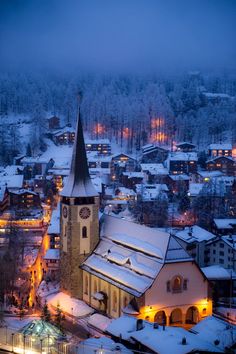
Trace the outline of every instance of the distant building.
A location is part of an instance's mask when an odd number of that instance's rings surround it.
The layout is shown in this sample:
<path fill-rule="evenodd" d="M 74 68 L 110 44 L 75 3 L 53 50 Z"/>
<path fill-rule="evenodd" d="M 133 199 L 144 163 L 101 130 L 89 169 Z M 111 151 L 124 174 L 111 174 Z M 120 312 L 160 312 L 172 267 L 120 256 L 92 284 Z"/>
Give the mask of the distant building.
<path fill-rule="evenodd" d="M 85 141 L 85 145 L 86 151 L 90 152 L 93 151 L 97 152 L 98 154 L 105 155 L 110 155 L 111 153 L 111 144 L 109 140 L 107 139 L 100 139 L 98 140 L 87 140 Z"/>
<path fill-rule="evenodd" d="M 227 235 L 236 233 L 236 219 L 234 218 L 226 218 L 222 219 L 218 218 L 215 218 L 213 221 L 213 231 L 218 235 Z"/>
<path fill-rule="evenodd" d="M 58 129 L 60 128 L 60 121 L 59 117 L 55 116 L 53 116 L 47 119 L 48 125 L 49 130 Z"/>
<path fill-rule="evenodd" d="M 192 152 L 196 150 L 196 145 L 193 144 L 188 142 L 182 142 L 180 143 L 179 143 L 175 145 L 177 150 L 177 151 L 188 152 Z"/>
<path fill-rule="evenodd" d="M 193 152 L 187 152 L 189 153 L 181 152 L 171 152 L 168 157 L 165 163 L 166 163 L 166 167 L 168 168 L 170 174 L 193 174 L 197 172 L 197 164 L 198 160 L 197 153 Z"/>
<path fill-rule="evenodd" d="M 10 199 L 10 207 L 16 209 L 27 209 L 36 208 L 40 209 L 41 207 L 41 203 L 40 198 L 38 193 L 24 189 L 21 189 L 17 191 L 12 191 L 9 193 Z"/>
<path fill-rule="evenodd" d="M 225 156 L 227 157 L 232 156 L 232 144 L 228 143 L 219 143 L 217 144 L 210 144 L 208 150 L 208 155 L 213 158 L 219 156 Z"/>
<path fill-rule="evenodd" d="M 168 155 L 168 150 L 164 148 L 151 144 L 149 144 L 142 147 L 141 150 L 142 155 L 141 158 L 142 163 L 161 163 L 165 161 Z"/>
<path fill-rule="evenodd" d="M 54 132 L 52 136 L 52 138 L 55 144 L 58 145 L 62 145 L 73 144 L 75 139 L 75 129 L 69 126 L 64 127 L 64 128 Z"/>
<path fill-rule="evenodd" d="M 123 173 L 124 172 L 134 172 L 136 167 L 137 163 L 136 159 L 128 155 L 123 153 L 119 153 L 112 156 L 111 165 L 111 177 L 112 181 L 118 181 L 121 177 Z"/>
<path fill-rule="evenodd" d="M 236 163 L 234 159 L 230 156 L 226 156 L 222 155 L 224 156 L 217 156 L 207 161 L 206 162 L 206 169 L 209 171 L 216 171 L 216 170 L 220 171 L 226 175 L 229 176 L 235 176 L 236 174 Z"/>
<path fill-rule="evenodd" d="M 230 236 L 222 236 L 212 240 L 207 243 L 205 253 L 206 251 L 206 260 L 205 264 L 208 265 L 221 265 L 222 267 L 236 271 L 236 235 Z"/>
<path fill-rule="evenodd" d="M 7 185 L 0 185 L 0 213 L 4 212 L 8 207 L 9 205 L 9 192 L 6 186 Z"/>

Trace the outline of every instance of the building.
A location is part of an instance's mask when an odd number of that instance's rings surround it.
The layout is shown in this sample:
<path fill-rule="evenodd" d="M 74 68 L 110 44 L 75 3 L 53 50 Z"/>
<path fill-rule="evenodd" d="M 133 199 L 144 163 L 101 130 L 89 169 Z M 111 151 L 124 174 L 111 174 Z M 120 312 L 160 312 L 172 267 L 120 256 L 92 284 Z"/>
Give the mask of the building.
<path fill-rule="evenodd" d="M 206 162 L 206 169 L 209 171 L 220 171 L 226 175 L 229 176 L 235 176 L 236 174 L 236 164 L 234 160 L 231 156 L 217 156 L 207 161 Z"/>
<path fill-rule="evenodd" d="M 69 144 L 73 144 L 75 139 L 75 129 L 70 126 L 69 126 L 64 127 L 64 128 L 54 132 L 52 136 L 52 139 L 56 145 L 62 145 Z"/>
<path fill-rule="evenodd" d="M 191 152 L 196 150 L 196 145 L 193 144 L 188 142 L 183 142 L 176 144 L 176 147 L 177 151 L 187 152 Z"/>
<path fill-rule="evenodd" d="M 197 172 L 197 164 L 198 160 L 197 153 L 193 152 L 183 152 L 179 151 L 181 152 L 171 152 L 168 157 L 166 161 L 166 166 L 168 169 L 170 174 L 193 174 Z"/>
<path fill-rule="evenodd" d="M 122 176 L 123 172 L 134 172 L 136 168 L 137 162 L 134 158 L 128 155 L 123 153 L 119 153 L 112 156 L 111 165 L 111 177 L 112 181 L 118 181 Z"/>
<path fill-rule="evenodd" d="M 98 154 L 105 155 L 110 155 L 111 153 L 111 144 L 109 140 L 107 139 L 101 139 L 97 140 L 86 140 L 85 145 L 86 151 L 90 152 L 93 151 L 97 152 Z"/>
<path fill-rule="evenodd" d="M 210 144 L 208 150 L 208 155 L 213 158 L 219 156 L 225 156 L 227 157 L 232 156 L 232 144 L 228 143 L 223 143 L 225 144 L 219 143 L 217 144 Z"/>
<path fill-rule="evenodd" d="M 143 146 L 141 150 L 142 150 L 142 158 L 141 156 L 142 163 L 151 163 L 155 162 L 156 163 L 161 163 L 165 161 L 168 155 L 168 150 L 164 148 L 157 146 L 156 146 L 152 144 L 148 144 L 148 145 Z"/>
<path fill-rule="evenodd" d="M 90 179 L 88 170 L 85 147 L 80 116 L 79 116 L 70 174 L 61 193 L 61 262 L 60 266 L 61 276 L 61 289 L 71 296 L 84 301 L 91 306 L 111 317 L 118 317 L 123 313 L 128 313 L 147 320 L 174 325 L 191 324 L 197 323 L 201 318 L 212 313 L 212 308 L 207 281 L 199 267 L 173 236 L 165 232 L 109 215 L 103 215 L 99 239 L 98 207 L 99 203 L 98 195 Z"/>
<path fill-rule="evenodd" d="M 232 235 L 228 236 L 222 236 L 217 238 L 217 239 L 209 241 L 206 246 L 206 265 L 220 265 L 225 268 L 232 269 L 236 272 L 236 235 Z"/>
<path fill-rule="evenodd" d="M 41 207 L 41 203 L 39 194 L 33 191 L 28 190 L 24 189 L 21 189 L 17 191 L 11 191 L 10 194 L 10 206 L 11 208 L 23 210 L 24 209 L 30 209 L 35 208 L 40 209 Z"/>
<path fill-rule="evenodd" d="M 48 128 L 49 130 L 58 129 L 60 128 L 60 121 L 59 117 L 58 117 L 54 115 L 54 116 L 51 117 L 47 119 L 48 124 Z"/>

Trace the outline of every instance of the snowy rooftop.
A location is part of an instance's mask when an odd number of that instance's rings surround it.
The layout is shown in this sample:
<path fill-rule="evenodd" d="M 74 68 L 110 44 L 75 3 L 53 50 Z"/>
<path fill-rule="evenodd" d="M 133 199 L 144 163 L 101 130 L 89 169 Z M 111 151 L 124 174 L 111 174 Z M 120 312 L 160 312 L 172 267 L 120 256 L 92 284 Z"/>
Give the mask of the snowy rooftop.
<path fill-rule="evenodd" d="M 233 271 L 229 269 L 226 269 L 219 265 L 214 265 L 210 266 L 201 268 L 202 271 L 205 275 L 207 279 L 212 280 L 223 280 L 236 279 L 236 273 Z"/>
<path fill-rule="evenodd" d="M 45 260 L 59 260 L 60 256 L 60 250 L 58 249 L 48 249 L 44 257 Z"/>
<path fill-rule="evenodd" d="M 185 174 L 180 174 L 178 175 L 169 175 L 170 179 L 172 179 L 174 181 L 187 181 L 191 178 L 187 175 Z"/>
<path fill-rule="evenodd" d="M 140 165 L 142 166 L 141 167 L 142 171 L 148 172 L 152 175 L 168 175 L 168 172 L 167 168 L 164 167 L 163 164 L 159 163 L 144 163 Z"/>
<path fill-rule="evenodd" d="M 7 188 L 13 188 L 17 189 L 18 188 L 22 188 L 23 184 L 24 175 L 10 175 L 4 176 L 6 175 L 0 175 L 0 185 L 2 186 L 7 185 Z"/>
<path fill-rule="evenodd" d="M 196 225 L 195 225 L 191 227 L 185 227 L 184 230 L 177 231 L 175 234 L 175 236 L 188 243 L 197 242 L 208 241 L 214 239 L 216 236 L 212 233 L 211 233 L 204 229 Z"/>
<path fill-rule="evenodd" d="M 136 189 L 137 193 L 141 195 L 143 200 L 150 201 L 148 200 L 153 200 L 158 197 L 161 192 L 168 192 L 169 189 L 168 188 L 166 184 L 136 184 Z"/>
<path fill-rule="evenodd" d="M 104 215 L 104 218 L 101 231 L 101 241 L 91 256 L 83 263 L 82 268 L 113 284 L 122 289 L 135 296 L 140 296 L 150 287 L 160 271 L 165 262 L 171 262 L 191 260 L 189 256 L 178 243 L 167 233 L 122 219 L 108 215 Z"/>
<path fill-rule="evenodd" d="M 201 177 L 205 178 L 209 178 L 222 176 L 224 174 L 220 171 L 199 171 L 197 172 Z"/>
<path fill-rule="evenodd" d="M 228 143 L 219 143 L 217 144 L 210 144 L 209 147 L 210 150 L 232 150 L 232 144 Z"/>
<path fill-rule="evenodd" d="M 0 184 L 0 202 L 3 201 L 5 195 L 6 189 L 6 185 L 2 185 L 2 187 Z"/>
<path fill-rule="evenodd" d="M 53 210 L 51 217 L 50 224 L 48 228 L 48 234 L 59 234 L 60 232 L 60 203 L 58 203 L 57 208 Z"/>
<path fill-rule="evenodd" d="M 197 196 L 198 196 L 201 191 L 203 187 L 203 184 L 201 183 L 190 183 L 189 186 L 189 195 L 190 197 Z"/>
<path fill-rule="evenodd" d="M 195 152 L 171 152 L 168 157 L 168 160 L 173 161 L 198 161 L 197 153 Z"/>
<path fill-rule="evenodd" d="M 96 353 L 107 354 L 115 353 L 132 354 L 133 352 L 125 347 L 123 344 L 114 342 L 112 339 L 104 336 L 103 337 L 97 338 L 90 338 L 83 341 L 79 343 L 78 348 L 77 354 L 92 354 Z"/>
<path fill-rule="evenodd" d="M 142 172 L 123 172 L 123 175 L 128 177 L 129 178 L 144 178 L 144 173 Z"/>
<path fill-rule="evenodd" d="M 217 93 L 205 92 L 203 93 L 207 98 L 212 99 L 221 98 L 225 99 L 229 99 L 232 97 L 227 94 L 223 93 Z"/>
<path fill-rule="evenodd" d="M 215 217 L 214 222 L 215 224 L 218 229 L 227 229 L 231 230 L 233 229 L 232 225 L 236 225 L 236 219 L 216 219 Z"/>

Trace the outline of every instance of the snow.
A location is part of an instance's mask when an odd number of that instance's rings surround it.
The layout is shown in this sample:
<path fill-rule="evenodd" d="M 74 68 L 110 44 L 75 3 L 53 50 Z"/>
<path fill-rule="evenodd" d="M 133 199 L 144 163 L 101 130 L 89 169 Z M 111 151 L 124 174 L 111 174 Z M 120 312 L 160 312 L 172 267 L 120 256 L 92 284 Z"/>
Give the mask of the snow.
<path fill-rule="evenodd" d="M 180 174 L 178 175 L 169 175 L 170 179 L 174 181 L 186 181 L 190 180 L 190 177 L 188 175 L 184 174 Z"/>
<path fill-rule="evenodd" d="M 223 176 L 223 173 L 220 171 L 198 171 L 197 174 L 201 176 L 203 178 L 210 178 Z"/>
<path fill-rule="evenodd" d="M 142 171 L 147 172 L 148 172 L 152 175 L 168 175 L 168 171 L 167 168 L 164 167 L 163 164 L 159 163 L 143 163 L 139 166 L 141 166 Z"/>
<path fill-rule="evenodd" d="M 219 143 L 217 144 L 210 144 L 209 146 L 209 150 L 232 150 L 232 144 L 228 143 Z"/>
<path fill-rule="evenodd" d="M 108 325 L 106 332 L 107 330 L 107 333 L 112 335 L 118 338 L 122 337 L 123 340 L 129 340 L 130 338 L 130 333 L 135 331 L 136 329 L 137 320 L 136 318 L 124 315 L 114 320 Z"/>
<path fill-rule="evenodd" d="M 217 314 L 220 314 L 227 318 L 229 321 L 234 323 L 235 325 L 236 323 L 236 309 L 234 308 L 217 307 L 216 310 Z"/>
<path fill-rule="evenodd" d="M 217 265 L 214 265 L 210 266 L 201 268 L 202 271 L 205 275 L 207 279 L 212 280 L 223 280 L 236 279 L 236 273 L 232 270 L 221 267 L 223 266 Z"/>
<path fill-rule="evenodd" d="M 198 324 L 191 328 L 191 332 L 192 330 L 196 334 L 197 338 L 204 340 L 213 344 L 215 340 L 219 340 L 219 345 L 217 346 L 220 350 L 224 352 L 225 348 L 228 347 L 232 346 L 236 341 L 236 327 L 232 325 L 230 325 L 226 322 L 222 320 L 218 319 L 214 317 L 207 317 L 207 318 L 199 322 Z"/>
<path fill-rule="evenodd" d="M 161 192 L 168 192 L 168 188 L 166 184 L 137 184 L 135 185 L 137 193 L 141 195 L 143 201 L 148 201 L 153 200 L 157 198 Z"/>
<path fill-rule="evenodd" d="M 24 175 L 6 175 L 3 173 L 1 173 L 0 176 L 0 185 L 2 186 L 7 185 L 7 188 L 10 189 L 17 189 L 22 188 L 23 184 Z"/>
<path fill-rule="evenodd" d="M 48 282 L 47 284 L 45 280 L 43 280 L 40 284 L 37 291 L 37 295 L 43 298 L 47 297 L 48 295 L 58 293 L 59 289 L 59 283 L 55 282 Z"/>
<path fill-rule="evenodd" d="M 98 338 L 90 338 L 82 342 L 78 345 L 78 349 L 77 354 L 92 354 L 97 353 L 106 354 L 112 353 L 116 354 L 117 353 L 132 354 L 132 351 L 126 348 L 123 344 L 119 343 L 115 343 L 112 339 L 105 337 L 102 337 Z"/>
<path fill-rule="evenodd" d="M 57 208 L 53 210 L 51 217 L 50 224 L 47 231 L 49 235 L 50 234 L 60 234 L 60 203 L 58 203 Z"/>
<path fill-rule="evenodd" d="M 207 98 L 211 99 L 220 98 L 229 99 L 232 97 L 227 94 L 221 93 L 217 93 L 205 92 L 203 93 Z"/>
<path fill-rule="evenodd" d="M 227 229 L 231 230 L 233 229 L 232 224 L 235 225 L 236 225 L 236 219 L 214 219 L 214 222 L 218 230 L 219 229 Z"/>
<path fill-rule="evenodd" d="M 6 186 L 4 185 L 2 186 L 0 186 L 0 202 L 2 202 L 4 198 L 6 190 Z M 1 177 L 0 180 L 1 182 Z"/>
<path fill-rule="evenodd" d="M 216 346 L 201 338 L 198 338 L 195 334 L 191 333 L 186 330 L 182 328 L 174 327 L 165 327 L 164 331 L 160 325 L 158 329 L 154 329 L 152 324 L 148 323 L 145 323 L 145 327 L 141 330 L 130 333 L 130 337 L 150 349 L 157 353 L 164 354 L 168 354 L 172 353 L 177 354 L 186 354 L 192 352 L 198 351 L 205 352 L 215 352 L 213 353 L 221 352 Z M 181 344 L 184 337 L 186 340 L 186 344 Z"/>
<path fill-rule="evenodd" d="M 26 316 L 22 319 L 21 319 L 18 317 L 5 317 L 4 320 L 9 328 L 14 329 L 18 331 L 19 330 L 34 320 L 36 320 L 40 318 L 38 317 L 34 315 L 35 316 Z"/>
<path fill-rule="evenodd" d="M 57 307 L 58 303 L 59 303 L 62 310 L 64 312 L 68 314 L 78 318 L 87 316 L 92 313 L 94 312 L 94 310 L 82 301 L 71 297 L 63 292 L 58 293 L 47 296 L 47 301 L 49 305 L 55 308 Z"/>
<path fill-rule="evenodd" d="M 167 160 L 172 161 L 198 161 L 197 153 L 195 152 L 171 152 L 169 155 Z"/>
<path fill-rule="evenodd" d="M 110 324 L 112 320 L 109 318 L 100 314 L 96 313 L 92 315 L 88 318 L 88 325 L 89 325 L 99 330 L 100 331 L 104 332 L 107 328 L 109 324 Z"/>
<path fill-rule="evenodd" d="M 194 197 L 199 195 L 202 189 L 204 184 L 202 183 L 190 183 L 189 186 L 189 195 L 190 197 Z"/>
<path fill-rule="evenodd" d="M 58 249 L 48 249 L 44 257 L 45 260 L 59 260 L 60 258 L 60 250 Z"/>
<path fill-rule="evenodd" d="M 175 236 L 188 243 L 197 242 L 208 241 L 214 239 L 216 236 L 212 233 L 211 233 L 204 229 L 196 225 L 191 226 L 193 227 L 186 227 L 182 230 L 176 232 L 175 235 Z"/>
<path fill-rule="evenodd" d="M 123 172 L 123 175 L 127 177 L 129 178 L 127 179 L 134 178 L 144 178 L 144 173 L 142 172 Z"/>

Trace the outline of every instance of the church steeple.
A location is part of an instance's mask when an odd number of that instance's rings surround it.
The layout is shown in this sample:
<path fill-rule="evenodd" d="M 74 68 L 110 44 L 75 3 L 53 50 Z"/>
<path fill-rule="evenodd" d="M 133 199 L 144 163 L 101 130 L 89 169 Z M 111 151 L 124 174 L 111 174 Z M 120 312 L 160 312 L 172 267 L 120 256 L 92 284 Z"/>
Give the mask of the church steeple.
<path fill-rule="evenodd" d="M 99 196 L 95 189 L 91 181 L 89 174 L 87 159 L 84 140 L 82 125 L 80 111 L 80 107 L 79 109 L 78 118 L 77 123 L 75 141 L 74 145 L 71 165 L 70 174 L 64 187 L 61 193 L 61 196 L 68 197 L 92 197 Z"/>

